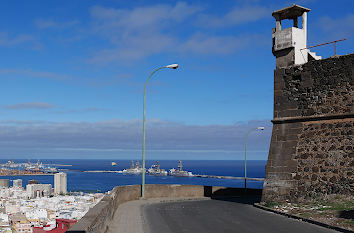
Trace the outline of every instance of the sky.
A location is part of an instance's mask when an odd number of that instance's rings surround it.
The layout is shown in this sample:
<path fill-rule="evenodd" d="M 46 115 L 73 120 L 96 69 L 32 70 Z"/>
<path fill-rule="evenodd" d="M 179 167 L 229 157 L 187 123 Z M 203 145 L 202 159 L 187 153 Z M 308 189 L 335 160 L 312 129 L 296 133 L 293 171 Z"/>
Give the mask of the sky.
<path fill-rule="evenodd" d="M 267 159 L 272 126 L 270 121 L 273 117 L 273 74 L 275 66 L 275 59 L 271 52 L 271 33 L 276 21 L 271 15 L 273 11 L 296 3 L 311 9 L 308 15 L 308 46 L 344 38 L 348 39 L 338 44 L 338 54 L 352 53 L 354 24 L 354 0 L 313 0 L 291 1 L 232 0 L 156 1 L 85 0 L 69 1 L 47 0 L 24 1 L 0 1 L 0 159 L 22 158 L 115 159 L 137 159 L 141 158 L 142 135 L 143 91 L 146 80 L 152 71 L 162 66 L 177 63 L 181 66 L 177 70 L 163 69 L 157 72 L 148 83 L 146 108 L 147 126 L 146 138 L 148 159 L 244 159 L 245 134 L 258 126 L 265 126 L 265 131 L 253 131 L 248 138 L 247 149 L 249 159 Z M 333 56 L 333 46 L 324 46 L 313 50 L 324 57 Z"/>

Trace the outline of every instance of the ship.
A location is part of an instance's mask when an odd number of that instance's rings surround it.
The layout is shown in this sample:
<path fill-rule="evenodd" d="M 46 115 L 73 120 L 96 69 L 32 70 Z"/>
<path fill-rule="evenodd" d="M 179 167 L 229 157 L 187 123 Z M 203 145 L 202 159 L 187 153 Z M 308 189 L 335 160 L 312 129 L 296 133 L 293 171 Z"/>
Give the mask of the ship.
<path fill-rule="evenodd" d="M 165 170 L 160 168 L 160 165 L 158 160 L 155 165 L 154 163 L 148 170 L 148 172 L 150 175 L 165 176 L 169 173 Z"/>
<path fill-rule="evenodd" d="M 25 167 L 24 169 L 28 171 L 38 172 L 42 170 L 44 167 L 42 163 L 38 160 L 37 159 L 37 163 L 31 163 L 29 159 L 26 165 L 25 163 Z"/>
<path fill-rule="evenodd" d="M 184 171 L 183 169 L 183 165 L 181 160 L 179 160 L 178 163 L 178 165 L 177 169 L 173 168 L 169 170 L 169 175 L 174 176 L 178 176 L 189 177 L 193 176 L 192 172 Z"/>
<path fill-rule="evenodd" d="M 24 170 L 34 172 L 54 173 L 56 173 L 58 171 L 57 168 L 53 167 L 50 166 L 46 164 L 46 165 L 41 162 L 39 161 L 41 160 L 37 160 L 37 163 L 31 163 L 29 159 L 28 162 L 24 164 Z"/>
<path fill-rule="evenodd" d="M 124 174 L 130 174 L 137 175 L 142 173 L 143 171 L 143 170 L 140 165 L 138 160 L 134 165 L 134 161 L 132 159 L 131 163 L 131 167 L 127 169 L 125 169 L 121 172 Z"/>
<path fill-rule="evenodd" d="M 113 166 L 116 166 L 118 164 L 115 162 L 111 162 L 112 167 Z"/>
<path fill-rule="evenodd" d="M 14 168 L 19 166 L 14 162 L 15 161 L 10 160 L 9 160 L 6 165 L 7 166 L 10 168 Z"/>

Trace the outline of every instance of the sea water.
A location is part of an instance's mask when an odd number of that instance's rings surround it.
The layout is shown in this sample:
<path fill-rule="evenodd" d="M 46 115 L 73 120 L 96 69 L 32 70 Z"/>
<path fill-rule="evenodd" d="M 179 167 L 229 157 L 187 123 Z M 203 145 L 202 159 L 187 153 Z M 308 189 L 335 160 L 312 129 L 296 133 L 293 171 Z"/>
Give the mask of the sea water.
<path fill-rule="evenodd" d="M 96 173 L 86 172 L 84 171 L 99 171 L 122 170 L 130 167 L 130 160 L 113 160 L 117 163 L 116 167 L 111 165 L 112 160 L 86 160 L 82 159 L 70 160 L 51 160 L 41 159 L 42 164 L 51 164 L 72 165 L 70 166 L 55 166 L 67 174 L 67 179 L 68 191 L 99 192 L 105 192 L 111 190 L 116 186 L 126 185 L 141 184 L 142 175 L 130 175 L 115 173 L 106 173 L 100 172 Z M 225 176 L 244 177 L 244 161 L 240 160 L 183 160 L 183 170 L 189 171 L 194 174 L 207 175 Z M 179 184 L 202 185 L 212 186 L 235 187 L 244 187 L 244 180 L 208 178 L 192 177 L 160 176 L 155 176 L 146 174 L 146 184 Z M 254 178 L 264 178 L 266 161 L 262 160 L 251 160 L 247 162 L 247 177 Z M 14 179 L 22 179 L 24 188 L 27 185 L 29 180 L 34 179 L 39 181 L 39 183 L 54 184 L 54 179 L 53 175 L 33 175 L 29 176 L 0 176 L 0 179 L 10 179 L 10 185 Z M 178 160 L 160 160 L 160 165 L 162 169 L 168 170 L 172 168 L 177 168 Z M 263 186 L 263 181 L 247 181 L 247 187 L 252 188 L 257 188 L 261 189 Z M 157 161 L 146 161 L 146 168 L 148 168 Z M 16 163 L 22 163 L 28 160 L 12 160 Z M 0 163 L 6 163 L 8 160 L 0 160 Z"/>

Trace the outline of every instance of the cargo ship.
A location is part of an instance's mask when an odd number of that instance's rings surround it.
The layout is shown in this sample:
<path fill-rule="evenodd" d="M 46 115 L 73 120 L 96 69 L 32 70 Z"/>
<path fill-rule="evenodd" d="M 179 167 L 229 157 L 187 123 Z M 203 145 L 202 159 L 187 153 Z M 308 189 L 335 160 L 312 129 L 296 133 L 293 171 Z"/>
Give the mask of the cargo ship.
<path fill-rule="evenodd" d="M 183 169 L 183 165 L 181 160 L 179 160 L 178 163 L 177 169 L 173 168 L 169 170 L 169 175 L 174 176 L 190 177 L 193 176 L 192 172 L 184 171 Z"/>
<path fill-rule="evenodd" d="M 151 166 L 148 170 L 148 173 L 151 175 L 164 176 L 168 175 L 168 172 L 165 170 L 160 168 L 160 165 L 158 160 L 156 163 Z"/>
<path fill-rule="evenodd" d="M 131 174 L 135 175 L 140 174 L 144 171 L 143 170 L 139 163 L 139 161 L 137 161 L 134 165 L 134 161 L 132 159 L 131 163 L 131 167 L 127 169 L 125 169 L 121 172 L 124 174 Z"/>

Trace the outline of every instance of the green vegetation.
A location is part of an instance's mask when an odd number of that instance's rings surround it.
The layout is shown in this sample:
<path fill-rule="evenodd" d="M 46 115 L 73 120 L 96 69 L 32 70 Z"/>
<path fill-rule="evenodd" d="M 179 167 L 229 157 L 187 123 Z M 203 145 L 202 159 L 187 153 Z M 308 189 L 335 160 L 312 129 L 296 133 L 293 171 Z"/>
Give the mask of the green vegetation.
<path fill-rule="evenodd" d="M 304 218 L 317 220 L 317 221 L 340 227 L 351 230 L 353 230 L 354 226 L 354 219 L 352 219 L 351 214 L 354 209 L 354 200 L 352 196 L 342 195 L 329 195 L 318 199 L 307 199 L 297 202 L 290 203 L 286 201 L 280 202 L 273 202 L 273 201 L 262 203 L 265 207 L 271 208 L 275 210 L 282 211 L 291 214 L 300 216 Z"/>
<path fill-rule="evenodd" d="M 324 207 L 317 209 L 321 211 L 328 210 L 341 211 L 350 210 L 354 209 L 354 201 L 352 200 L 347 200 L 340 202 L 340 201 L 328 203 L 322 204 L 327 207 Z"/>
<path fill-rule="evenodd" d="M 270 202 L 265 202 L 264 205 L 265 207 L 272 208 L 276 206 L 282 205 L 281 204 L 277 202 L 273 202 L 269 201 Z"/>
<path fill-rule="evenodd" d="M 350 225 L 353 226 L 354 226 L 354 220 L 352 219 L 350 220 L 345 221 L 345 223 Z"/>
<path fill-rule="evenodd" d="M 300 215 L 299 216 L 306 218 L 308 218 L 312 216 L 313 214 L 314 213 L 306 212 L 302 212 L 298 214 Z"/>

